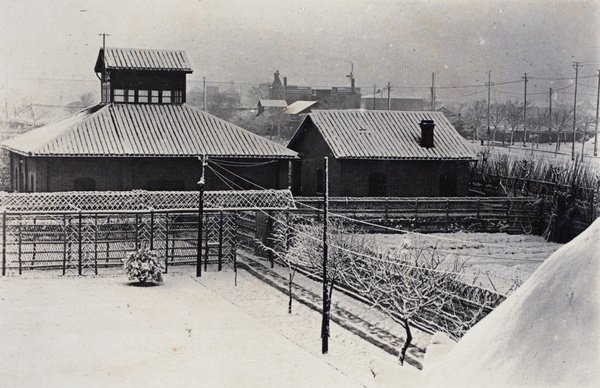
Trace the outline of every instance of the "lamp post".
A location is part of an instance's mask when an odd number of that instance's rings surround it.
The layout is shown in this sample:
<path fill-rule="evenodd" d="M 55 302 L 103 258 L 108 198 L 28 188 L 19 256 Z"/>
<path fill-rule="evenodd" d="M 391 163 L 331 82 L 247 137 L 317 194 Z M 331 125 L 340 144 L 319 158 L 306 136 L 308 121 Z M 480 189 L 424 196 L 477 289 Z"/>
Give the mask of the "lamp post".
<path fill-rule="evenodd" d="M 205 156 L 200 157 L 202 169 L 201 170 L 201 178 L 197 183 L 199 190 L 199 197 L 198 220 L 197 255 L 196 272 L 196 277 L 201 277 L 201 273 L 202 271 L 201 267 L 202 263 L 201 261 L 202 253 L 202 243 L 203 221 L 204 201 L 203 197 L 204 193 L 205 179 L 204 173 L 205 165 Z"/>

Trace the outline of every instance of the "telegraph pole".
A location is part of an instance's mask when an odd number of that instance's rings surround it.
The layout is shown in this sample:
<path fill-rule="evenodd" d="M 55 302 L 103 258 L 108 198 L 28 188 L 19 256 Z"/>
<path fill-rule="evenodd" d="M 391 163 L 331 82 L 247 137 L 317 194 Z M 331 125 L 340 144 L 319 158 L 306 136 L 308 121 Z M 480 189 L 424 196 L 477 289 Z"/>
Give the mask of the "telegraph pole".
<path fill-rule="evenodd" d="M 599 115 L 600 95 L 600 70 L 598 70 L 598 84 L 597 101 L 596 118 L 596 122 L 594 140 L 594 151 L 593 155 L 597 157 L 597 152 L 598 148 L 597 145 L 598 135 Z"/>
<path fill-rule="evenodd" d="M 525 73 L 523 78 L 524 80 L 524 100 L 523 119 L 524 133 L 523 144 L 524 148 L 526 146 L 527 138 L 527 125 L 526 121 L 527 105 L 527 81 L 528 83 L 527 73 Z"/>
<path fill-rule="evenodd" d="M 552 130 L 552 95 L 553 89 L 551 88 L 549 88 L 549 107 L 548 126 L 548 130 L 550 134 Z M 558 141 L 558 135 L 557 137 L 557 143 Z"/>
<path fill-rule="evenodd" d="M 490 117 L 491 97 L 491 69 L 488 73 L 488 81 L 487 85 L 488 89 L 487 113 L 487 140 L 488 148 L 489 150 L 490 142 Z"/>
<path fill-rule="evenodd" d="M 435 73 L 432 73 L 432 77 L 431 96 L 431 111 L 434 111 L 435 109 Z"/>
<path fill-rule="evenodd" d="M 328 157 L 324 157 L 324 177 L 323 175 L 324 183 L 324 198 L 323 217 L 324 221 L 323 228 L 323 298 L 322 325 L 321 335 L 322 341 L 322 354 L 328 353 L 328 341 L 330 329 L 329 323 L 330 319 L 328 284 L 328 275 L 327 271 L 328 257 L 328 242 L 327 238 L 328 216 L 329 178 Z"/>
<path fill-rule="evenodd" d="M 387 91 L 388 89 L 388 111 L 391 111 L 391 84 L 392 83 L 388 82 Z"/>
<path fill-rule="evenodd" d="M 202 264 L 201 258 L 202 256 L 202 243 L 203 223 L 204 201 L 205 172 L 205 156 L 199 157 L 201 161 L 201 175 L 200 179 L 197 183 L 199 190 L 198 230 L 197 243 L 197 254 L 196 273 L 196 277 L 201 277 L 202 269 L 201 270 Z"/>
<path fill-rule="evenodd" d="M 576 129 L 576 114 L 577 94 L 578 78 L 578 74 L 580 67 L 584 67 L 583 66 L 582 62 L 573 62 L 573 68 L 574 68 L 576 72 L 575 87 L 574 99 L 573 118 L 573 132 L 572 155 L 572 161 L 576 160 L 575 159 L 575 151 Z"/>

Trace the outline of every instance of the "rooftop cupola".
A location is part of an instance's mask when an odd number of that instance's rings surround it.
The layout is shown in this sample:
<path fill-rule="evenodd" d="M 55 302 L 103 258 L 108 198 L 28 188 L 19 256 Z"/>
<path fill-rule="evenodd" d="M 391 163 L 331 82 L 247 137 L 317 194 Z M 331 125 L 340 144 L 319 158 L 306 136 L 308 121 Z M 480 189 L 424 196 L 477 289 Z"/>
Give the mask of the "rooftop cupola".
<path fill-rule="evenodd" d="M 185 51 L 132 49 L 101 48 L 98 57 L 95 67 L 95 71 L 101 81 L 102 104 L 111 102 L 118 103 L 156 104 L 181 104 L 186 102 L 186 75 L 193 72 L 189 65 Z"/>

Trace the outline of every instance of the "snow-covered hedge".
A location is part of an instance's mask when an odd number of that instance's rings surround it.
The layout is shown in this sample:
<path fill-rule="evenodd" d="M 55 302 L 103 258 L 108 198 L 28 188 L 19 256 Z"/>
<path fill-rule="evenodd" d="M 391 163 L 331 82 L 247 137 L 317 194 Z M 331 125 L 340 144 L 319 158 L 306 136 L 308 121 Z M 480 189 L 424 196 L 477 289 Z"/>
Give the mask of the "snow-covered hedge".
<path fill-rule="evenodd" d="M 128 255 L 124 261 L 124 269 L 130 280 L 136 280 L 142 283 L 151 283 L 158 284 L 163 282 L 162 272 L 164 269 L 160 255 L 155 251 L 151 250 L 146 247 L 142 247 L 142 248 Z"/>

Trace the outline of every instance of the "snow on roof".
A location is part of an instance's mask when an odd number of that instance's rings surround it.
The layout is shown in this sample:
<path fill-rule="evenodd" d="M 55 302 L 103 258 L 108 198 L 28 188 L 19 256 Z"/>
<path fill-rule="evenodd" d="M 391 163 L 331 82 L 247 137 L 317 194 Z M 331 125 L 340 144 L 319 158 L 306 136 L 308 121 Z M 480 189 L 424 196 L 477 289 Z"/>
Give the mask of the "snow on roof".
<path fill-rule="evenodd" d="M 227 157 L 288 158 L 296 158 L 295 152 L 239 127 L 186 104 L 177 105 L 141 104 L 113 104 L 99 104 L 83 110 L 58 122 L 38 128 L 3 142 L 3 148 L 20 154 L 34 156 L 97 156 L 190 157 L 202 155 Z"/>
<path fill-rule="evenodd" d="M 317 104 L 318 101 L 304 101 L 300 100 L 293 103 L 287 107 L 286 114 L 297 114 L 301 113 L 308 108 L 312 107 L 313 105 Z"/>

